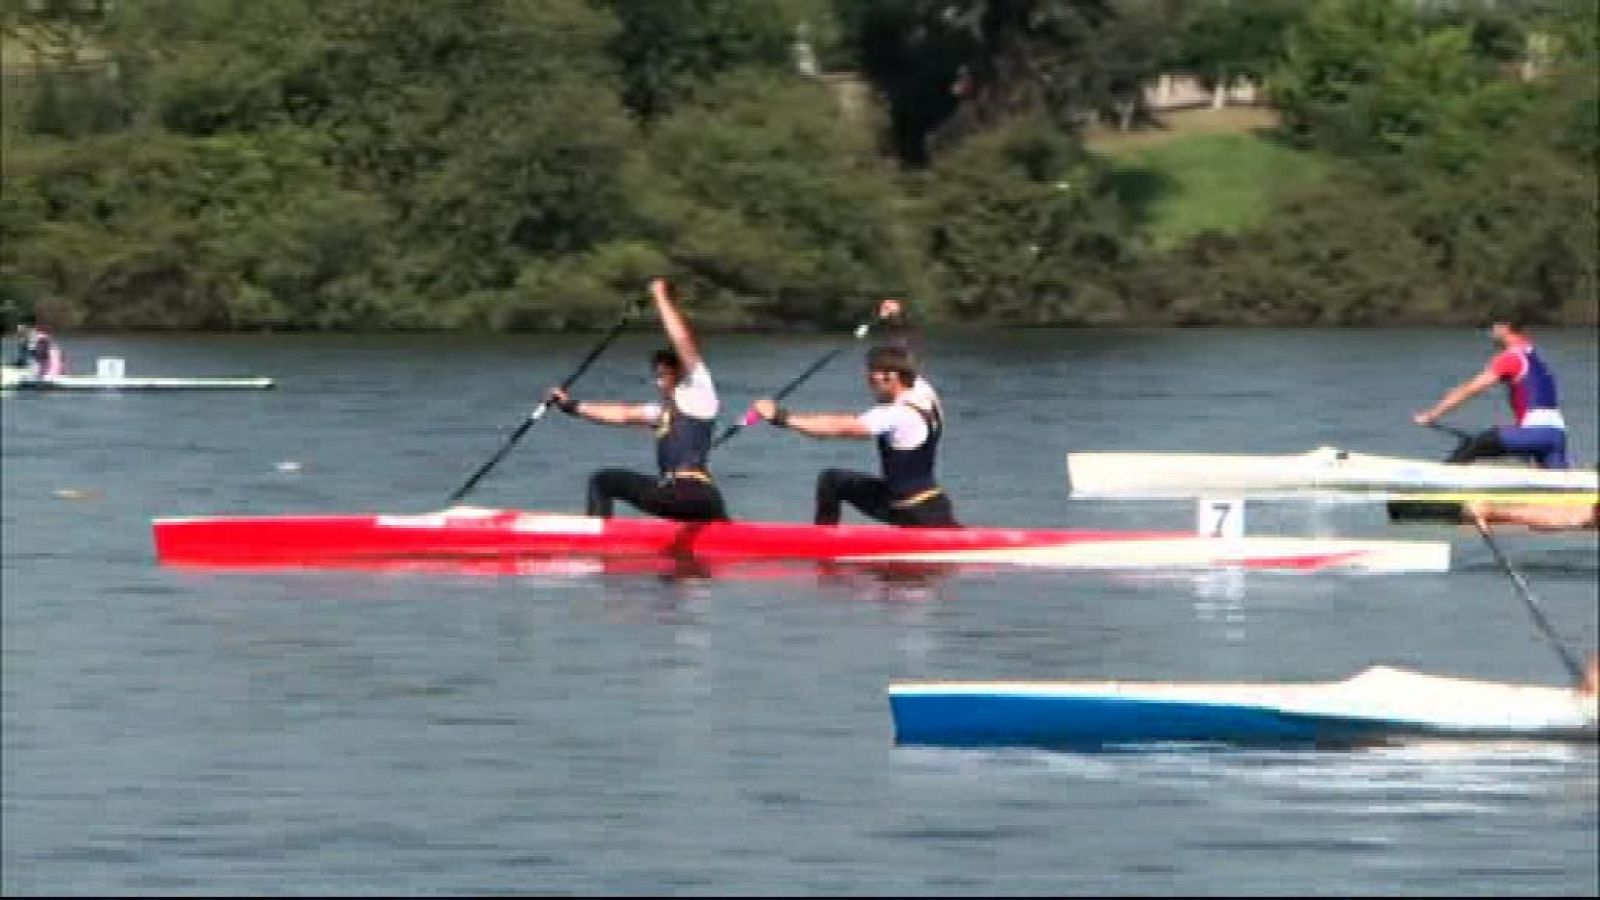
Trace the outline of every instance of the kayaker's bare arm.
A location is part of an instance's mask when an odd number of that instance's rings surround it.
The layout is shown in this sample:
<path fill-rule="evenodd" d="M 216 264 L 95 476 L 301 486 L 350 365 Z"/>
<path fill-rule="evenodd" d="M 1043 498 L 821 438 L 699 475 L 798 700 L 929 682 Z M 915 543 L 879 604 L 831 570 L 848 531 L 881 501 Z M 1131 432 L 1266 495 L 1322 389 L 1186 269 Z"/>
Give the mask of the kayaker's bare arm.
<path fill-rule="evenodd" d="M 1428 410 L 1415 414 L 1414 421 L 1418 424 L 1427 425 L 1449 412 L 1471 397 L 1491 387 L 1499 381 L 1499 376 L 1490 365 L 1473 378 L 1458 385 L 1452 389 L 1434 406 Z"/>
<path fill-rule="evenodd" d="M 650 414 L 654 411 L 649 405 L 590 401 L 573 401 L 567 392 L 559 388 L 553 388 L 548 395 L 550 403 L 568 414 L 603 424 L 653 426 L 657 420 Z"/>
<path fill-rule="evenodd" d="M 1463 506 L 1463 517 L 1467 522 L 1476 519 L 1484 523 L 1523 525 L 1534 531 L 1551 532 L 1593 530 L 1600 526 L 1600 504 L 1558 505 L 1539 505 L 1499 504 L 1483 501 L 1472 501 Z"/>
<path fill-rule="evenodd" d="M 650 283 L 650 291 L 670 341 L 682 364 L 682 371 L 687 372 L 692 371 L 701 361 L 692 330 L 678 309 L 668 285 L 665 279 L 657 278 Z"/>
<path fill-rule="evenodd" d="M 754 409 L 762 419 L 812 437 L 825 438 L 868 439 L 873 435 L 856 415 L 835 413 L 785 413 L 778 422 L 779 407 L 773 400 L 765 398 L 756 402 Z"/>

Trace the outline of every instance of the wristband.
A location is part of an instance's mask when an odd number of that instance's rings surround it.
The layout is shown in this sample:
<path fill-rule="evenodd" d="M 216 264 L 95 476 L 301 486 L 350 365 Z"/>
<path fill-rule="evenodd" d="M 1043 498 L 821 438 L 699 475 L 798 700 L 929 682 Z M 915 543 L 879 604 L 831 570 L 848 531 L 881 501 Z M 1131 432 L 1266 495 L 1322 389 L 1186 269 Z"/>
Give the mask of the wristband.
<path fill-rule="evenodd" d="M 556 404 L 558 408 L 564 413 L 570 416 L 577 416 L 577 411 L 578 401 L 568 395 L 565 400 Z"/>
<path fill-rule="evenodd" d="M 788 428 L 789 411 L 785 408 L 780 406 L 775 408 L 774 414 L 769 421 L 777 427 Z"/>

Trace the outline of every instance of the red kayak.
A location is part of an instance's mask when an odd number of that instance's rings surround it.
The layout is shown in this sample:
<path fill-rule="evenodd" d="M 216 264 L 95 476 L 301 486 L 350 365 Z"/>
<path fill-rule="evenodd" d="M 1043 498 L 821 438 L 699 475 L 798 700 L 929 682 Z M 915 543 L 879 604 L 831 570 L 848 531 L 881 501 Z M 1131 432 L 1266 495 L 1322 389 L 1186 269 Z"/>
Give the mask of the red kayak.
<path fill-rule="evenodd" d="M 689 558 L 711 562 L 743 560 L 812 560 L 851 563 L 978 563 L 1073 568 L 1202 568 L 1233 567 L 1311 570 L 1345 568 L 1393 571 L 1442 571 L 1448 568 L 1449 544 L 1437 542 L 1258 537 L 1216 538 L 1169 532 L 990 528 L 899 528 L 877 525 L 822 526 L 755 522 L 682 523 L 658 519 L 610 518 L 455 506 L 437 513 L 164 518 L 152 522 L 157 558 L 164 565 L 217 567 L 363 567 L 385 563 L 506 561 L 533 558 L 562 559 Z"/>

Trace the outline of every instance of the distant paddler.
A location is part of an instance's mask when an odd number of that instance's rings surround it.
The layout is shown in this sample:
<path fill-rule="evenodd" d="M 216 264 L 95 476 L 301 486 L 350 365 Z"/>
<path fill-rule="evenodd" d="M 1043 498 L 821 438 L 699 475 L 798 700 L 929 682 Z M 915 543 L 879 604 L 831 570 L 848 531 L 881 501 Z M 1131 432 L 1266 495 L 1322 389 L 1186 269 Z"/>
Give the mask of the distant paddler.
<path fill-rule="evenodd" d="M 550 402 L 567 414 L 603 424 L 646 427 L 654 430 L 658 474 L 654 477 L 638 472 L 613 467 L 594 472 L 588 484 L 587 515 L 610 518 L 615 500 L 620 499 L 653 516 L 680 521 L 711 521 L 728 519 L 723 498 L 706 465 L 719 401 L 712 378 L 697 346 L 696 340 L 665 279 L 653 279 L 649 289 L 671 344 L 657 352 L 651 362 L 660 395 L 660 402 L 634 404 L 577 400 L 559 386 L 548 391 Z"/>
<path fill-rule="evenodd" d="M 1501 382 L 1505 383 L 1515 422 L 1513 426 L 1490 429 L 1464 440 L 1445 462 L 1466 463 L 1481 458 L 1515 456 L 1533 459 L 1541 469 L 1568 469 L 1566 426 L 1559 407 L 1556 380 L 1518 320 L 1508 318 L 1493 322 L 1490 332 L 1500 349 L 1479 374 L 1449 390 L 1432 408 L 1413 415 L 1417 424 L 1430 425 L 1471 397 Z"/>
<path fill-rule="evenodd" d="M 18 344 L 13 366 L 24 370 L 25 377 L 36 380 L 48 380 L 62 377 L 66 372 L 64 356 L 58 344 L 51 335 L 38 325 L 36 317 L 30 314 L 23 317 L 16 326 Z"/>
<path fill-rule="evenodd" d="M 814 524 L 838 525 L 844 501 L 873 519 L 897 526 L 918 527 L 957 526 L 951 501 L 936 481 L 935 470 L 938 448 L 943 434 L 944 413 L 930 384 L 918 393 L 919 373 L 910 351 L 898 346 L 873 346 L 866 358 L 867 384 L 877 404 L 863 413 L 792 412 L 766 397 L 754 404 L 755 413 L 771 424 L 813 437 L 877 441 L 881 476 L 839 469 L 821 471 L 816 484 Z"/>

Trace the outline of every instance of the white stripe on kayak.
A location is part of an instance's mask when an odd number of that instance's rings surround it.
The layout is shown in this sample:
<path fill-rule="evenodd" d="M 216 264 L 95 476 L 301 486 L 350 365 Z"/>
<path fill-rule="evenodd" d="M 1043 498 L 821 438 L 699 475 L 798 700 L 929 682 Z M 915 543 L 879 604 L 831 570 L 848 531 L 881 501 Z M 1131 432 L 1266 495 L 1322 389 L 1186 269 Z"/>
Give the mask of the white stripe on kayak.
<path fill-rule="evenodd" d="M 841 562 L 918 562 L 989 563 L 1028 566 L 1111 569 L 1126 568 L 1211 568 L 1233 565 L 1270 565 L 1273 560 L 1298 562 L 1308 557 L 1354 555 L 1330 561 L 1329 567 L 1395 572 L 1412 571 L 1440 572 L 1449 570 L 1451 548 L 1449 543 L 1418 541 L 1354 541 L 1301 538 L 1248 537 L 1234 538 L 1187 538 L 1121 541 L 1114 540 L 1029 547 L 1012 547 L 922 552 L 856 555 L 840 557 Z"/>

